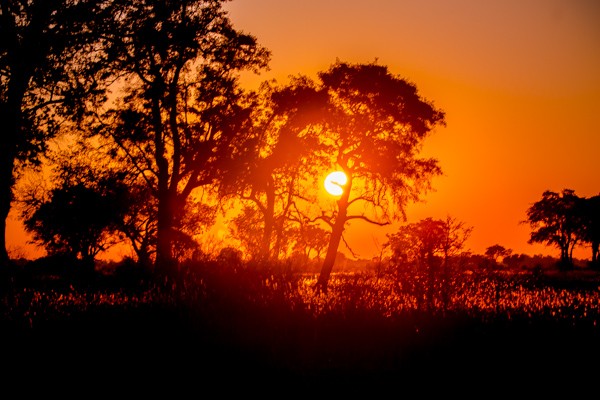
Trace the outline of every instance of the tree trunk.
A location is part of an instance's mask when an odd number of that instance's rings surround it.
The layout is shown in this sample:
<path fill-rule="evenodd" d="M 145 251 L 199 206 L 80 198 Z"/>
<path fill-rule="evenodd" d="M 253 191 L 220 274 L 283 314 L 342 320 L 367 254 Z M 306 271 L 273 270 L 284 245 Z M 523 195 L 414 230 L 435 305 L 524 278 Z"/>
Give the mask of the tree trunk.
<path fill-rule="evenodd" d="M 259 257 L 261 261 L 266 261 L 269 259 L 271 251 L 271 240 L 274 227 L 274 217 L 275 197 L 273 179 L 270 175 L 267 178 L 265 193 L 266 195 L 266 207 L 264 217 L 264 228 Z"/>
<path fill-rule="evenodd" d="M 426 297 L 427 297 L 426 302 L 426 308 L 428 312 L 432 312 L 434 307 L 434 299 L 435 279 L 436 275 L 433 254 L 430 250 L 427 255 L 426 260 L 428 267 L 428 287 Z"/>
<path fill-rule="evenodd" d="M 13 187 L 15 182 L 14 175 L 15 162 L 17 154 L 17 143 L 20 133 L 21 107 L 21 103 L 23 96 L 23 90 L 15 86 L 19 85 L 14 84 L 9 87 L 8 101 L 0 106 L 0 119 L 3 128 L 0 132 L 0 242 L 0 268 L 8 265 L 9 259 L 6 243 L 6 236 L 7 220 L 11 207 L 13 196 Z"/>
<path fill-rule="evenodd" d="M 13 174 L 14 158 L 4 142 L 0 147 L 0 230 L 0 268 L 8 265 L 9 259 L 6 243 L 6 236 L 7 220 L 11 205 L 12 198 Z"/>
<path fill-rule="evenodd" d="M 349 196 L 351 190 L 352 182 L 351 178 L 348 176 L 348 182 L 338 202 L 338 212 L 333 227 L 328 248 L 315 288 L 317 292 L 322 292 L 326 293 L 329 280 L 336 258 L 338 249 L 343 233 L 345 224 L 347 220 L 347 212 Z"/>
<path fill-rule="evenodd" d="M 165 147 L 164 128 L 162 121 L 160 103 L 159 99 L 155 97 L 152 102 L 152 113 L 154 133 L 155 155 L 155 159 L 158 171 L 158 184 L 157 237 L 155 267 L 156 272 L 161 276 L 173 276 L 175 264 L 173 258 L 172 251 L 173 207 L 175 202 L 173 198 L 173 194 L 169 187 L 169 164 L 165 156 L 166 151 Z"/>
<path fill-rule="evenodd" d="M 172 273 L 173 261 L 172 249 L 171 220 L 170 212 L 166 204 L 168 201 L 159 199 L 157 229 L 157 238 L 156 257 L 155 264 L 157 272 L 160 274 L 170 275 Z"/>

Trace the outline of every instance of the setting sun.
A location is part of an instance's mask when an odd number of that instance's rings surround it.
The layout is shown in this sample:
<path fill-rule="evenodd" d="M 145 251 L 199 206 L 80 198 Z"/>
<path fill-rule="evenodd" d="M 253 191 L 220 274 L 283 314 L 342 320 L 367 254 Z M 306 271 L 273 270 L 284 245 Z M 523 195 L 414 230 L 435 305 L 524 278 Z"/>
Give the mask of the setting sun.
<path fill-rule="evenodd" d="M 343 187 L 347 182 L 347 178 L 346 174 L 342 171 L 333 171 L 325 178 L 324 185 L 325 188 L 328 193 L 334 196 L 340 196 L 343 192 Z"/>

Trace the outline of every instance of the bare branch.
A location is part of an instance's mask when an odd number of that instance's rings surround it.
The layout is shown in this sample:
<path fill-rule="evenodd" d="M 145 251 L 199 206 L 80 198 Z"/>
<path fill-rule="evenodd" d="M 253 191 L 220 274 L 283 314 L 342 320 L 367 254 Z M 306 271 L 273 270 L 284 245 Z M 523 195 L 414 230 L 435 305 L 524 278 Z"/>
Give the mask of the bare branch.
<path fill-rule="evenodd" d="M 392 222 L 388 221 L 381 222 L 373 220 L 363 215 L 352 215 L 346 217 L 346 220 L 358 219 L 363 220 L 369 223 L 380 226 L 385 226 L 391 224 L 391 223 Z"/>
<path fill-rule="evenodd" d="M 355 253 L 349 245 L 346 240 L 344 236 L 342 234 L 342 240 L 347 249 L 348 249 L 354 258 L 357 259 L 359 258 L 358 254 Z"/>

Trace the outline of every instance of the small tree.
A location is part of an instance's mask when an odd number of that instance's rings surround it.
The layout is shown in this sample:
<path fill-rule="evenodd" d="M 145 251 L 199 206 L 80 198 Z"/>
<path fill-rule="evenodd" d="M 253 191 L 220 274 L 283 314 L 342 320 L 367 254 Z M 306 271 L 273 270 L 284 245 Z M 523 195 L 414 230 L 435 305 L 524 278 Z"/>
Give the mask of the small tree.
<path fill-rule="evenodd" d="M 500 259 L 504 259 L 512 254 L 512 250 L 498 244 L 496 244 L 486 248 L 485 255 L 487 257 L 494 263 L 498 263 Z"/>
<path fill-rule="evenodd" d="M 384 246 L 390 249 L 391 253 L 390 262 L 397 277 L 403 276 L 407 279 L 403 282 L 407 285 L 409 280 L 414 282 L 412 290 L 416 295 L 419 301 L 422 291 L 418 286 L 425 285 L 427 289 L 424 299 L 429 310 L 433 307 L 436 283 L 441 276 L 440 292 L 442 304 L 445 311 L 448 301 L 448 277 L 451 258 L 463 250 L 466 241 L 473 229 L 452 217 L 448 216 L 445 220 L 439 220 L 428 218 L 400 227 L 396 233 L 388 235 L 388 240 Z M 440 277 L 439 270 L 440 266 L 444 266 Z"/>
<path fill-rule="evenodd" d="M 573 266 L 572 253 L 581 236 L 582 222 L 579 205 L 582 200 L 570 189 L 565 189 L 560 193 L 545 191 L 542 196 L 542 199 L 532 204 L 527 211 L 527 219 L 522 223 L 529 223 L 532 229 L 528 243 L 545 243 L 559 248 L 560 252 L 560 266 L 564 268 L 569 268 Z"/>
<path fill-rule="evenodd" d="M 243 156 L 248 160 L 247 168 L 232 171 L 221 182 L 222 197 L 230 198 L 236 201 L 242 200 L 246 206 L 254 208 L 253 220 L 261 229 L 253 234 L 259 236 L 260 243 L 255 244 L 252 256 L 263 260 L 276 259 L 285 252 L 284 243 L 290 239 L 285 237 L 290 228 L 303 222 L 291 216 L 293 212 L 299 212 L 298 201 L 307 197 L 306 185 L 302 185 L 307 176 L 315 176 L 319 165 L 318 156 L 318 125 L 325 109 L 326 98 L 322 93 L 318 92 L 311 81 L 303 76 L 291 80 L 290 84 L 278 86 L 271 82 L 264 82 L 256 96 L 257 102 L 252 119 L 255 121 Z M 256 230 L 257 228 L 244 227 L 238 224 L 237 230 Z M 251 210 L 243 210 L 247 215 Z"/>
<path fill-rule="evenodd" d="M 110 110 L 100 115 L 96 129 L 112 141 L 116 152 L 129 160 L 156 200 L 157 210 L 155 263 L 159 272 L 168 275 L 175 272 L 174 244 L 180 236 L 187 201 L 199 189 L 214 185 L 225 169 L 239 168 L 239 144 L 244 141 L 251 122 L 248 109 L 238 83 L 239 72 L 246 69 L 256 71 L 267 66 L 269 52 L 257 44 L 255 37 L 234 29 L 223 6 L 224 1 L 186 0 L 174 1 L 125 0 L 113 3 L 114 27 L 105 37 L 107 44 L 106 55 L 112 66 L 111 75 L 122 77 L 123 98 Z"/>
<path fill-rule="evenodd" d="M 56 135 L 60 128 L 65 126 L 67 120 L 78 120 L 83 114 L 85 103 L 102 97 L 104 77 L 99 72 L 99 67 L 106 59 L 97 56 L 103 24 L 107 17 L 104 0 L 1 0 L 0 6 L 0 120 L 2 124 L 0 130 L 0 266 L 8 262 L 5 237 L 6 221 L 13 199 L 13 191 L 17 176 L 24 165 L 39 163 L 39 155 L 46 151 L 48 139 Z"/>
<path fill-rule="evenodd" d="M 583 222 L 581 234 L 581 241 L 590 244 L 592 253 L 591 258 L 591 262 L 593 266 L 597 267 L 599 262 L 600 234 L 600 194 L 592 197 L 583 199 L 581 206 L 582 222 Z"/>
<path fill-rule="evenodd" d="M 397 259 L 404 261 L 397 266 L 401 267 L 412 264 L 414 272 L 418 274 L 417 277 L 423 276 L 422 283 L 425 283 L 427 290 L 424 297 L 426 307 L 430 310 L 433 306 L 434 290 L 437 271 L 442 259 L 441 257 L 446 236 L 446 227 L 444 221 L 427 218 L 418 222 L 402 226 L 395 234 L 388 235 L 388 241 L 386 245 L 391 249 L 392 253 L 391 261 L 393 265 Z M 421 303 L 422 291 L 418 281 L 414 286 L 414 290 L 419 304 Z"/>
<path fill-rule="evenodd" d="M 73 184 L 66 182 L 51 191 L 48 199 L 36 205 L 24 222 L 26 230 L 32 233 L 35 241 L 45 246 L 49 254 L 65 254 L 83 261 L 86 266 L 93 267 L 95 256 L 117 242 L 115 234 L 118 230 L 125 211 L 125 203 L 127 188 L 119 182 L 119 178 L 110 178 L 102 181 L 93 186 L 82 183 Z"/>

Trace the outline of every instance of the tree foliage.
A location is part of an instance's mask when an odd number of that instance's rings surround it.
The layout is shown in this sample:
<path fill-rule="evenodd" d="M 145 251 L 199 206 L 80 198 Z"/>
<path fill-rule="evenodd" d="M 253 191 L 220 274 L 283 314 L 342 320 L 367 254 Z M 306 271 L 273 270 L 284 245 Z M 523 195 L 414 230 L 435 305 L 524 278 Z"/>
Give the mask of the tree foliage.
<path fill-rule="evenodd" d="M 37 164 L 39 155 L 45 152 L 47 140 L 56 134 L 66 121 L 80 119 L 85 113 L 84 104 L 102 99 L 104 78 L 100 71 L 104 58 L 99 56 L 100 38 L 107 15 L 103 6 L 106 0 L 3 0 L 0 4 L 0 97 L 0 119 L 2 123 L 0 138 L 0 264 L 8 261 L 5 239 L 6 221 L 13 198 L 13 189 L 20 166 L 30 163 Z"/>
<path fill-rule="evenodd" d="M 484 255 L 495 263 L 497 263 L 500 258 L 504 259 L 512 254 L 512 250 L 508 249 L 501 245 L 496 244 L 486 248 Z"/>
<path fill-rule="evenodd" d="M 561 193 L 546 190 L 542 195 L 542 199 L 532 204 L 527 211 L 527 219 L 522 223 L 529 223 L 532 229 L 529 243 L 543 243 L 553 246 L 558 247 L 561 253 L 560 258 L 561 264 L 566 267 L 573 266 L 573 250 L 577 244 L 589 244 L 591 248 L 591 262 L 595 265 L 598 261 L 598 251 L 600 240 L 599 230 L 600 222 L 600 195 L 592 196 L 588 198 L 578 196 L 572 189 L 563 189 Z"/>
<path fill-rule="evenodd" d="M 118 239 L 117 233 L 121 230 L 123 219 L 128 207 L 128 187 L 122 183 L 118 175 L 107 176 L 91 181 L 80 175 L 73 181 L 73 175 L 66 175 L 60 178 L 61 183 L 49 192 L 48 198 L 33 203 L 35 199 L 30 199 L 29 212 L 24 221 L 25 228 L 32 233 L 34 241 L 43 245 L 50 254 L 64 254 L 81 260 L 92 266 L 94 258 L 100 252 L 115 244 Z"/>
<path fill-rule="evenodd" d="M 599 254 L 600 246 L 600 194 L 583 200 L 581 208 L 583 222 L 581 236 L 582 242 L 590 244 L 591 250 L 591 262 L 593 266 L 598 267 L 598 263 L 600 262 Z"/>
<path fill-rule="evenodd" d="M 388 234 L 388 240 L 384 246 L 390 251 L 390 266 L 395 277 L 406 276 L 404 284 L 418 285 L 419 280 L 426 285 L 427 290 L 424 294 L 424 301 L 430 309 L 433 305 L 436 283 L 440 281 L 441 300 L 445 305 L 448 301 L 447 285 L 449 274 L 451 257 L 455 256 L 464 249 L 465 243 L 472 231 L 471 227 L 449 216 L 444 220 L 426 218 L 414 223 L 401 226 L 395 234 Z M 415 287 L 415 293 L 424 293 Z"/>
<path fill-rule="evenodd" d="M 131 163 L 148 186 L 157 203 L 156 264 L 168 270 L 173 260 L 173 244 L 180 235 L 187 201 L 196 188 L 214 184 L 224 170 L 239 167 L 238 153 L 249 125 L 249 110 L 243 103 L 243 97 L 237 83 L 237 73 L 243 69 L 265 68 L 269 53 L 256 43 L 256 39 L 233 28 L 222 6 L 223 1 L 142 1 L 118 1 L 111 12 L 116 16 L 111 33 L 107 37 L 107 58 L 111 61 L 113 76 L 121 76 L 125 95 L 116 106 L 101 115 L 98 131 L 112 140 L 115 147 L 114 152 Z"/>

